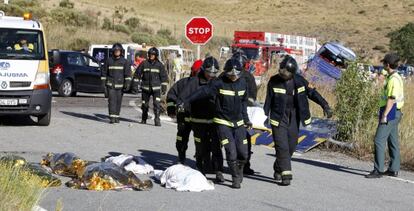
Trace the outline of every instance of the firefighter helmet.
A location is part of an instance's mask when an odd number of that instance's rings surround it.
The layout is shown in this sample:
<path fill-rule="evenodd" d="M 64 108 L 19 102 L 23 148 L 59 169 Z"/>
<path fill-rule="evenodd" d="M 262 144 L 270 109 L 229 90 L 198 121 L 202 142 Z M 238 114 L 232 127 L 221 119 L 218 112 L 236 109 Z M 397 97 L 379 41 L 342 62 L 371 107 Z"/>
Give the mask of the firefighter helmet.
<path fill-rule="evenodd" d="M 284 58 L 280 64 L 279 68 L 279 72 L 283 79 L 284 78 L 286 80 L 293 78 L 294 74 L 296 74 L 299 68 L 297 63 L 295 59 L 292 57 L 288 55 L 284 57 Z"/>
<path fill-rule="evenodd" d="M 153 47 L 149 49 L 148 52 L 148 57 L 152 56 L 150 55 L 155 55 L 157 58 L 159 55 L 159 50 L 155 47 Z"/>
<path fill-rule="evenodd" d="M 202 68 L 202 70 L 206 72 L 206 73 L 212 77 L 216 77 L 219 71 L 219 64 L 217 60 L 213 57 L 211 56 L 207 58 L 203 61 Z"/>
<path fill-rule="evenodd" d="M 238 59 L 241 63 L 243 66 L 244 67 L 248 66 L 246 65 L 249 61 L 246 55 L 242 49 L 237 49 L 239 50 L 236 50 L 234 54 L 233 53 L 232 58 Z"/>
<path fill-rule="evenodd" d="M 227 76 L 236 76 L 237 78 L 240 77 L 241 71 L 243 71 L 243 66 L 240 60 L 235 58 L 231 58 L 225 62 L 224 71 Z"/>
<path fill-rule="evenodd" d="M 112 50 L 112 51 L 119 50 L 122 52 L 124 50 L 122 45 L 119 43 L 115 43 L 114 45 L 113 43 Z"/>

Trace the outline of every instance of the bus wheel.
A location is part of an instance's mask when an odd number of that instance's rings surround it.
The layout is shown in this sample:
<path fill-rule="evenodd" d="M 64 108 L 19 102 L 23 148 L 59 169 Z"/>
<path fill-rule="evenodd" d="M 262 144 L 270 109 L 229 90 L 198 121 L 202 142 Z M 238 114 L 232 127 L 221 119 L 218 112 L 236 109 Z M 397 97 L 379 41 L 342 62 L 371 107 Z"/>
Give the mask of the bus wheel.
<path fill-rule="evenodd" d="M 48 126 L 50 125 L 51 117 L 51 109 L 50 109 L 47 114 L 41 115 L 37 117 L 38 119 L 38 125 L 43 126 Z"/>

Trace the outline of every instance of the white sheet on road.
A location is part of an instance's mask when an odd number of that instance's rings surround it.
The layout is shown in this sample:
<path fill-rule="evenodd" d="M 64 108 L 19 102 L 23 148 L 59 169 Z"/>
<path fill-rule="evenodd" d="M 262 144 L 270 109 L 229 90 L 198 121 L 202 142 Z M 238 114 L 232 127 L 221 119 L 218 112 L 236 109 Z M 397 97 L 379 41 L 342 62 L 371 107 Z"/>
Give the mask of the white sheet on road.
<path fill-rule="evenodd" d="M 181 164 L 177 164 L 170 167 L 165 170 L 166 171 L 156 170 L 154 171 L 155 177 L 160 181 L 163 186 L 164 184 L 166 188 L 173 189 L 179 191 L 202 192 L 200 191 L 214 190 L 214 184 L 210 181 L 208 181 L 206 177 L 198 171 L 191 168 L 187 166 Z"/>
<path fill-rule="evenodd" d="M 253 127 L 258 128 L 266 128 L 264 124 L 267 118 L 267 117 L 264 112 L 263 108 L 259 107 L 247 107 L 247 111 L 249 118 L 253 125 Z"/>
<path fill-rule="evenodd" d="M 139 157 L 131 155 L 130 155 L 120 154 L 122 155 L 110 157 L 105 160 L 105 162 L 110 162 L 115 164 L 120 167 L 123 167 L 125 170 L 133 172 L 135 174 L 149 174 L 154 171 L 154 170 L 153 166 L 152 166 Z"/>

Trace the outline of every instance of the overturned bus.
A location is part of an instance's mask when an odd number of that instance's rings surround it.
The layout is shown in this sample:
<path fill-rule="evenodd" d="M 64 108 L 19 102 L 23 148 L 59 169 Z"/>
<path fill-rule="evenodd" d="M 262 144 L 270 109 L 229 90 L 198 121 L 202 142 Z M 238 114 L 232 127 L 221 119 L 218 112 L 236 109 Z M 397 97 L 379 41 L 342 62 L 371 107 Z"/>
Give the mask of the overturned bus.
<path fill-rule="evenodd" d="M 356 60 L 356 54 L 350 49 L 346 47 L 341 44 L 334 42 L 328 42 L 321 47 L 315 55 L 315 56 L 308 61 L 307 70 L 315 73 L 320 79 L 325 81 L 328 80 L 332 80 L 334 81 L 340 79 L 342 70 L 346 68 L 347 62 L 351 62 Z"/>

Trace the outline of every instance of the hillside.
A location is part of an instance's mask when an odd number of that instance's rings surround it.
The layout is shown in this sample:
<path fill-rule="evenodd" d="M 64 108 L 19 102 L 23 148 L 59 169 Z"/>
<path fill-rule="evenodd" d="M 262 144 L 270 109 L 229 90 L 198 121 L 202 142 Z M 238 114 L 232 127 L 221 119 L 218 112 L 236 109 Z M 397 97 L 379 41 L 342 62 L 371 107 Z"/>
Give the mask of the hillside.
<path fill-rule="evenodd" d="M 96 16 L 99 25 L 104 17 L 112 17 L 116 7 L 122 6 L 128 10 L 124 15 L 123 19 L 130 17 L 136 17 L 156 30 L 161 28 L 170 30 L 175 38 L 182 39 L 184 34 L 184 24 L 193 16 L 207 16 L 215 25 L 215 34 L 220 37 L 231 38 L 234 30 L 254 30 L 278 32 L 311 36 L 315 36 L 322 42 L 332 40 L 338 40 L 350 46 L 361 55 L 372 58 L 379 54 L 387 48 L 388 42 L 387 34 L 392 31 L 414 20 L 414 1 L 410 0 L 337 0 L 333 1 L 319 0 L 304 0 L 300 1 L 278 0 L 264 0 L 260 1 L 242 0 L 230 0 L 226 1 L 212 0 L 207 1 L 199 0 L 122 0 L 118 4 L 111 0 L 76 0 L 75 9 L 83 11 L 92 16 Z M 92 42 L 98 42 L 131 39 L 123 33 L 103 33 L 98 29 L 98 33 L 91 33 L 90 29 L 73 29 L 72 37 L 86 38 Z M 59 5 L 60 0 L 43 0 L 42 4 L 44 9 L 48 10 Z M 57 33 L 59 38 L 66 37 L 62 32 L 68 29 L 52 29 L 52 36 Z M 58 46 L 60 42 L 54 43 L 52 40 L 52 45 Z"/>

